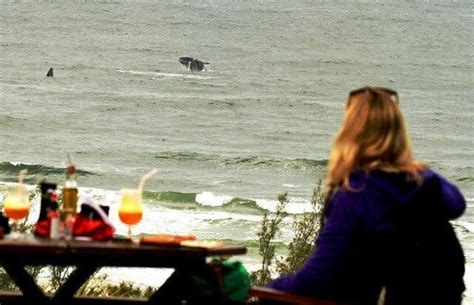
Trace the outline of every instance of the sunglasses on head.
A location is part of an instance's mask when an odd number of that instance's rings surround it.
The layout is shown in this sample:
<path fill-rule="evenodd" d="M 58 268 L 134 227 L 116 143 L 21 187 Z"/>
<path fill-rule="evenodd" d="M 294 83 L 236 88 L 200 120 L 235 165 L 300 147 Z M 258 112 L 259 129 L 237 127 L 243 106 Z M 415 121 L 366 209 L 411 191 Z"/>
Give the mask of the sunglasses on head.
<path fill-rule="evenodd" d="M 388 88 L 380 87 L 366 86 L 361 88 L 350 91 L 349 96 L 350 98 L 358 94 L 369 91 L 370 92 L 376 94 L 381 91 L 387 93 L 393 101 L 397 103 L 399 102 L 398 93 L 394 90 Z"/>

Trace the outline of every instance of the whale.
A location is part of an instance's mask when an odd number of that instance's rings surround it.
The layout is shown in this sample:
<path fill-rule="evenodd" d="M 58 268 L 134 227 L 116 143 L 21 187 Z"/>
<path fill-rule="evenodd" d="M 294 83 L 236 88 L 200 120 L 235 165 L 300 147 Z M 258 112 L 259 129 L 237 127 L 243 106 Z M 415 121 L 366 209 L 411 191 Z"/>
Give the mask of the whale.
<path fill-rule="evenodd" d="M 53 68 L 51 67 L 48 71 L 46 75 L 48 77 L 53 77 Z"/>
<path fill-rule="evenodd" d="M 190 70 L 193 71 L 204 71 L 206 70 L 205 65 L 211 63 L 206 62 L 190 57 L 180 57 L 179 60 L 179 62 Z"/>

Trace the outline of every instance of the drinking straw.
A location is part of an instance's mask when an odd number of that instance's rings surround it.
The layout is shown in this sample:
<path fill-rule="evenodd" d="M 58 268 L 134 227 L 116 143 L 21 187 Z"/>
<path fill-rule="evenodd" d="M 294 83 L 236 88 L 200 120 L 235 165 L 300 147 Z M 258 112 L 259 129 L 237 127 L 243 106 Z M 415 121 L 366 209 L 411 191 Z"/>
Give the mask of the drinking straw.
<path fill-rule="evenodd" d="M 156 167 L 149 172 L 142 176 L 139 183 L 138 188 L 139 193 L 143 193 L 144 185 L 146 181 L 158 172 L 158 170 Z"/>
<path fill-rule="evenodd" d="M 26 188 L 23 183 L 24 179 L 27 174 L 27 169 L 23 169 L 19 171 L 18 176 L 18 183 L 14 188 L 14 192 L 18 193 L 25 192 Z"/>
<path fill-rule="evenodd" d="M 24 170 L 20 170 L 18 176 L 18 182 L 20 185 L 23 184 L 23 181 L 28 172 L 27 169 L 22 169 Z"/>

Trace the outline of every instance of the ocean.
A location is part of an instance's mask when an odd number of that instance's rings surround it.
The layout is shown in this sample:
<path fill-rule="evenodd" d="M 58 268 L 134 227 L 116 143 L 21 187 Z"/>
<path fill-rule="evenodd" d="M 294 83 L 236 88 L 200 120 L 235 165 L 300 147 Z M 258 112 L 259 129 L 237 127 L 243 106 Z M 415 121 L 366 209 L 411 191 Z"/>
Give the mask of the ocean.
<path fill-rule="evenodd" d="M 466 304 L 474 304 L 474 207 L 473 14 L 474 4 L 470 1 L 440 2 L 405 1 L 401 3 L 378 1 L 179 1 L 0 1 L 0 198 L 21 168 L 29 169 L 27 183 L 32 187 L 42 178 L 63 184 L 68 152 L 79 169 L 78 178 L 81 196 L 91 196 L 111 207 L 111 217 L 122 235 L 127 229 L 117 218 L 117 208 L 120 189 L 135 187 L 143 174 L 156 167 L 160 172 L 146 183 L 144 198 L 145 212 L 143 221 L 132 229 L 136 233 L 191 233 L 202 239 L 222 239 L 228 243 L 248 246 L 249 253 L 239 258 L 250 271 L 259 268 L 257 233 L 263 212 L 275 209 L 278 193 L 287 192 L 289 197 L 288 211 L 293 215 L 308 211 L 313 190 L 318 181 L 325 179 L 328 155 L 333 137 L 341 123 L 345 100 L 349 90 L 369 84 L 394 88 L 399 92 L 401 107 L 406 117 L 416 156 L 456 184 L 466 197 L 468 208 L 464 215 L 453 222 L 466 254 Z M 138 275 L 130 270 L 108 270 L 112 277 L 123 278 L 123 273 L 138 284 L 151 285 L 166 277 L 147 270 Z M 205 72 L 190 72 L 177 61 L 182 56 L 190 56 L 209 63 Z M 277 239 L 284 244 L 291 240 L 291 221 L 289 217 Z M 45 77 L 50 66 L 54 68 L 54 77 Z"/>

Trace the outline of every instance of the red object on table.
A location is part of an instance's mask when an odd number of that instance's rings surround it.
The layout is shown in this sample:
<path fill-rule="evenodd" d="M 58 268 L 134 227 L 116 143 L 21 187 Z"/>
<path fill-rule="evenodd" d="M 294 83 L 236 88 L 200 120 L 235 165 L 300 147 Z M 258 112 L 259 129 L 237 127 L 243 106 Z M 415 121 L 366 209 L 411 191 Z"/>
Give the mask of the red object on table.
<path fill-rule="evenodd" d="M 109 219 L 107 215 L 97 202 L 96 200 L 91 197 L 85 197 L 81 205 L 81 211 L 75 217 L 75 221 L 73 227 L 73 235 L 77 236 L 89 237 L 95 240 L 101 241 L 112 240 L 115 229 Z"/>
<path fill-rule="evenodd" d="M 82 214 L 77 214 L 76 217 L 73 228 L 73 236 L 79 236 L 90 237 L 94 240 L 103 241 L 112 239 L 115 229 L 107 223 L 100 219 L 90 219 L 89 217 Z"/>
<path fill-rule="evenodd" d="M 49 212 L 48 211 L 47 217 L 44 219 L 38 221 L 35 225 L 35 233 L 37 236 L 46 237 L 50 238 L 51 226 L 51 221 L 53 217 L 59 217 L 59 214 L 57 210 L 53 210 Z"/>

